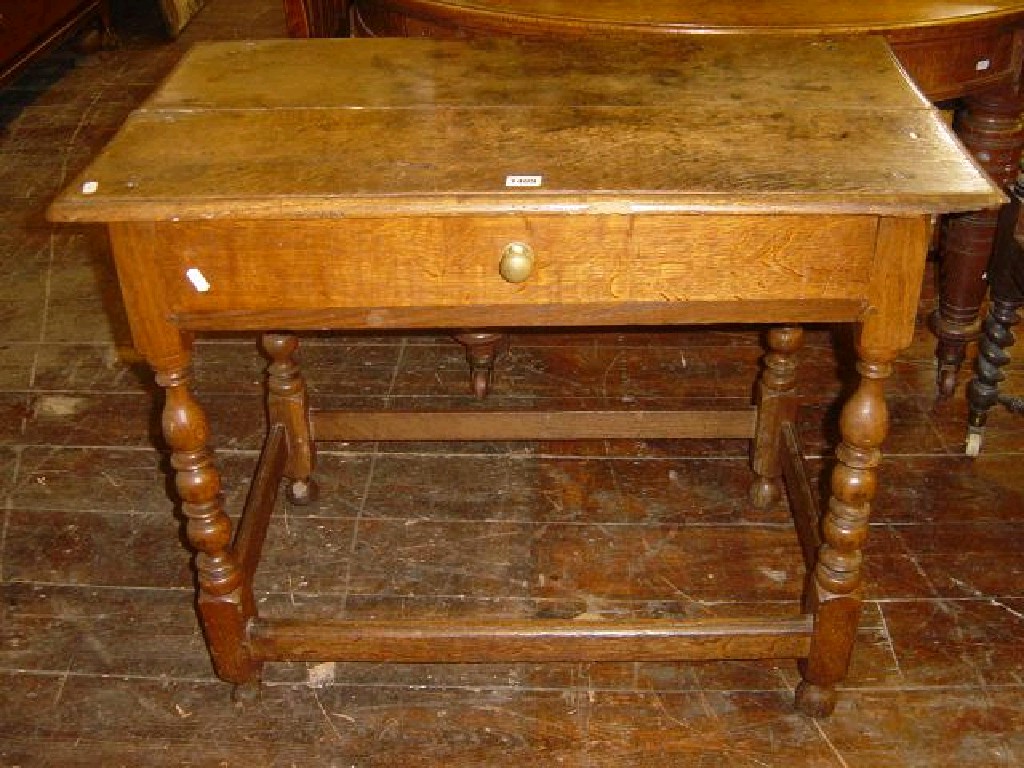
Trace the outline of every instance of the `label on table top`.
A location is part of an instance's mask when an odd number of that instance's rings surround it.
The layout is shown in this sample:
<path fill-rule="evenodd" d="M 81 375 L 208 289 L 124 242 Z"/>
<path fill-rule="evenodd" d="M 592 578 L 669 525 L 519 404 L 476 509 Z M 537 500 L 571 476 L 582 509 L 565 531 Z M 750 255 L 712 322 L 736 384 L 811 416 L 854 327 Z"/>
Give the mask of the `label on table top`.
<path fill-rule="evenodd" d="M 541 175 L 507 175 L 505 181 L 505 187 L 542 187 L 543 178 Z"/>
<path fill-rule="evenodd" d="M 192 267 L 186 270 L 185 276 L 197 291 L 203 293 L 210 291 L 211 286 L 207 279 L 200 269 Z"/>

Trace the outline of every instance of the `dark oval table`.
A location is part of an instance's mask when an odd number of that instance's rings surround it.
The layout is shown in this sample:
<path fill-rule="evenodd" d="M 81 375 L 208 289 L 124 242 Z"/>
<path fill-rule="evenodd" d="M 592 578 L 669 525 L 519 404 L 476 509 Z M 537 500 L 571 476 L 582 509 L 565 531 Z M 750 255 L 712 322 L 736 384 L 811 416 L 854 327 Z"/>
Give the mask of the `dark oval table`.
<path fill-rule="evenodd" d="M 484 36 L 554 37 L 607 37 L 628 40 L 696 34 L 743 34 L 788 36 L 882 34 L 919 87 L 933 102 L 953 102 L 956 132 L 983 168 L 1005 188 L 1014 181 L 1024 142 L 1019 88 L 1024 40 L 1024 2 L 999 1 L 976 3 L 929 2 L 924 0 L 892 0 L 882 3 L 842 0 L 827 3 L 785 0 L 587 0 L 409 0 L 284 0 L 291 33 L 296 36 L 330 36 L 349 33 L 358 36 L 421 36 L 441 38 Z M 996 235 L 998 213 L 990 211 L 950 217 L 941 238 L 940 300 L 930 324 L 938 339 L 939 390 L 945 396 L 952 394 L 968 343 L 978 338 L 980 308 L 985 295 L 985 273 Z"/>

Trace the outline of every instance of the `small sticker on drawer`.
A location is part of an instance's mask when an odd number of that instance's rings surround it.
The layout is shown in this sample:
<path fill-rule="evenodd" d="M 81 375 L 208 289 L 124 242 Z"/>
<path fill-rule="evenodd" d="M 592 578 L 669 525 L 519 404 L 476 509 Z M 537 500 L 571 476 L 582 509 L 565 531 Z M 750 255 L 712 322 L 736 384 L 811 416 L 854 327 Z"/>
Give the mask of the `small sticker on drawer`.
<path fill-rule="evenodd" d="M 977 61 L 975 66 L 977 71 L 984 71 L 989 69 L 991 65 L 991 61 L 988 59 L 982 59 Z"/>
<path fill-rule="evenodd" d="M 543 182 L 543 177 L 539 175 L 507 175 L 505 181 L 505 187 L 541 187 Z"/>
<path fill-rule="evenodd" d="M 192 267 L 185 272 L 187 278 L 192 284 L 196 291 L 203 293 L 210 291 L 211 286 L 207 279 L 200 269 Z"/>

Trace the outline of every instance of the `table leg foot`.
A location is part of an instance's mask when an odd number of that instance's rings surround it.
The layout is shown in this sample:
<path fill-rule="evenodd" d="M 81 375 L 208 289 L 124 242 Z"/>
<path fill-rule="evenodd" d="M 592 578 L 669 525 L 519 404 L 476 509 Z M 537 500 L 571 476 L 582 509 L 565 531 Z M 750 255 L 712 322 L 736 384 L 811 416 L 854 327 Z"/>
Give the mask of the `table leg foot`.
<path fill-rule="evenodd" d="M 313 477 L 303 479 L 288 481 L 285 489 L 286 497 L 289 503 L 296 506 L 307 506 L 315 502 L 319 497 L 319 485 Z"/>
<path fill-rule="evenodd" d="M 795 707 L 800 713 L 810 717 L 819 718 L 827 717 L 833 713 L 837 703 L 837 693 L 834 686 L 823 686 L 814 684 L 804 680 L 797 687 L 795 697 Z"/>
<path fill-rule="evenodd" d="M 772 478 L 764 477 L 757 477 L 750 486 L 749 491 L 749 499 L 752 505 L 758 509 L 767 509 L 777 502 L 781 497 L 781 490 L 778 482 Z"/>

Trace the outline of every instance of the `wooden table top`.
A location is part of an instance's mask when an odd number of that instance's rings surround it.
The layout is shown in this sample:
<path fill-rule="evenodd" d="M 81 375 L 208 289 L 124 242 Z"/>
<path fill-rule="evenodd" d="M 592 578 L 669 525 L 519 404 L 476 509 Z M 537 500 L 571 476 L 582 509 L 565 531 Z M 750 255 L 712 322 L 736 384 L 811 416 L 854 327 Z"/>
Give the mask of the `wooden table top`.
<path fill-rule="evenodd" d="M 726 36 L 694 38 L 628 47 L 598 41 L 552 44 L 489 40 L 461 43 L 421 40 L 285 40 L 205 44 L 193 49 L 157 93 L 129 118 L 118 136 L 50 210 L 56 220 L 137 220 L 425 215 L 480 213 L 825 212 L 903 214 L 974 210 L 1000 204 L 1001 195 L 965 154 L 933 109 L 905 79 L 881 39 L 752 39 Z M 539 187 L 509 186 L 511 177 L 540 177 Z"/>
<path fill-rule="evenodd" d="M 805 0 L 586 0 L 466 0 L 398 0 L 403 11 L 415 12 L 419 7 L 434 18 L 445 14 L 463 19 L 473 16 L 514 19 L 518 22 L 577 24 L 589 27 L 662 27 L 667 32 L 714 32 L 825 34 L 880 32 L 979 22 L 996 22 L 1011 15 L 1024 13 L 1024 3 L 1005 0 L 972 3 L 925 0 L 831 0 L 827 2 L 809 2 Z"/>

